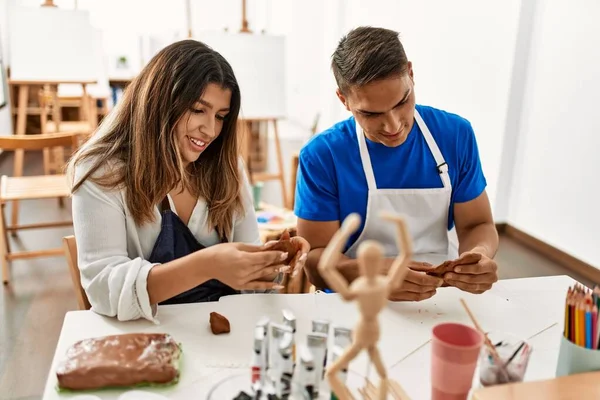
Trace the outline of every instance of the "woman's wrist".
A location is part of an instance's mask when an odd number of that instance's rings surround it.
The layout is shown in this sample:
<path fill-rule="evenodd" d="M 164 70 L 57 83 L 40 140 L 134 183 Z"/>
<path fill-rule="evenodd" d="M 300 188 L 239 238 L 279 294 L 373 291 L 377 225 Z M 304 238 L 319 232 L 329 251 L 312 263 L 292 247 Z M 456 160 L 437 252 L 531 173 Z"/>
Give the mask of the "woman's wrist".
<path fill-rule="evenodd" d="M 187 268 L 190 268 L 190 274 L 193 276 L 194 280 L 198 280 L 207 281 L 215 278 L 215 267 L 216 261 L 212 252 L 209 247 L 201 250 L 197 251 L 192 254 L 192 259 L 190 263 L 188 263 Z"/>
<path fill-rule="evenodd" d="M 200 250 L 164 264 L 158 265 L 152 268 L 148 276 L 147 286 L 151 304 L 158 303 L 184 292 L 209 280 L 214 277 L 214 262 L 209 261 L 212 259 L 211 252 L 204 250 Z"/>

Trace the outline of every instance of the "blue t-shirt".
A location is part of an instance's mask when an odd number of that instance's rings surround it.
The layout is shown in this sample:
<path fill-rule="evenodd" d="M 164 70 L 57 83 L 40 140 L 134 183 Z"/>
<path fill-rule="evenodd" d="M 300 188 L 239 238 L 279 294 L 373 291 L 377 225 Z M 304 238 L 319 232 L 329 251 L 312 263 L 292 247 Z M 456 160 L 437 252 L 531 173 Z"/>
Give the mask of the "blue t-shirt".
<path fill-rule="evenodd" d="M 342 221 L 351 213 L 355 212 L 361 215 L 362 223 L 358 231 L 350 237 L 346 249 L 354 243 L 362 231 L 366 215 L 368 188 L 359 150 L 354 117 L 349 117 L 310 139 L 300 152 L 296 187 L 295 214 L 302 219 L 316 221 Z M 453 211 L 454 203 L 466 202 L 475 199 L 484 191 L 486 184 L 479 157 L 476 139 L 470 123 L 460 116 L 427 106 L 417 105 L 417 109 L 429 129 L 447 164 L 452 187 L 448 224 L 449 231 L 454 226 Z M 390 148 L 366 139 L 376 183 L 379 189 L 436 188 L 443 187 L 434 158 L 416 121 L 406 141 L 398 147 Z"/>

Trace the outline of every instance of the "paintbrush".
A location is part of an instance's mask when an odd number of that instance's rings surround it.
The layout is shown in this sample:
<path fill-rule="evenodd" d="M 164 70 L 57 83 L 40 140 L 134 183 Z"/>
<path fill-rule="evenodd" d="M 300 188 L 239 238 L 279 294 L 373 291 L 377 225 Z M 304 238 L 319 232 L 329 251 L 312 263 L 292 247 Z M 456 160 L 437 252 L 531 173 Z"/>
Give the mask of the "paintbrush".
<path fill-rule="evenodd" d="M 506 368 L 507 368 L 508 364 L 512 361 L 523 347 L 524 347 L 525 343 L 523 340 L 520 345 L 515 351 L 509 358 L 506 362 L 503 367 Z"/>

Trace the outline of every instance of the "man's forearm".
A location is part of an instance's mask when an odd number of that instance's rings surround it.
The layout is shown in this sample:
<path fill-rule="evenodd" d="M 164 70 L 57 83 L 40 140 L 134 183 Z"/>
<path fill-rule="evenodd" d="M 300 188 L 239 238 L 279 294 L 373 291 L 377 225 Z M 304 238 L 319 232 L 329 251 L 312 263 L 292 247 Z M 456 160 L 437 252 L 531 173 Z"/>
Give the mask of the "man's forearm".
<path fill-rule="evenodd" d="M 329 286 L 318 271 L 318 265 L 321 255 L 325 248 L 319 248 L 317 249 L 312 249 L 309 253 L 305 265 L 305 269 L 309 279 L 312 284 L 319 289 L 329 288 Z M 346 280 L 350 283 L 357 278 L 359 274 L 357 261 L 342 254 L 337 266 L 338 271 L 343 275 Z"/>
<path fill-rule="evenodd" d="M 498 233 L 494 224 L 492 223 L 483 223 L 463 230 L 462 232 L 458 232 L 459 244 L 459 254 L 470 251 L 477 251 L 482 253 L 491 258 L 495 257 L 498 247 Z"/>

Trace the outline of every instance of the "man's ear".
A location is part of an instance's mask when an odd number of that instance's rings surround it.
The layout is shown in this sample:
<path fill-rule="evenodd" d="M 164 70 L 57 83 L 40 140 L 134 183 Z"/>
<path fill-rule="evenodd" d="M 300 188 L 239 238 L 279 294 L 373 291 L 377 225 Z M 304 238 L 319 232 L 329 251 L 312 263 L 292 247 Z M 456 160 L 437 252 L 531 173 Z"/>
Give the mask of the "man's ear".
<path fill-rule="evenodd" d="M 414 84 L 414 74 L 412 66 L 412 62 L 409 61 L 407 64 L 407 68 L 408 74 L 413 84 Z"/>
<path fill-rule="evenodd" d="M 336 90 L 336 94 L 339 99 L 348 111 L 350 111 L 346 97 L 342 94 L 339 88 L 337 89 Z"/>

